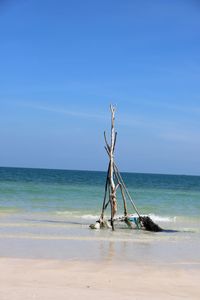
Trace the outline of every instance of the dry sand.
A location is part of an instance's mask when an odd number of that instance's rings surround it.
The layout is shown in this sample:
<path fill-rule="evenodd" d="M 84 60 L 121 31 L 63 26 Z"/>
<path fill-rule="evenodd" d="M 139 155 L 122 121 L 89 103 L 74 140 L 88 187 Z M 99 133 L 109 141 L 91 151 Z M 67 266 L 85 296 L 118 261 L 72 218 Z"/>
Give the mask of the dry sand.
<path fill-rule="evenodd" d="M 150 300 L 181 299 L 200 299 L 200 269 L 198 265 L 195 267 L 183 265 L 136 265 L 132 263 L 121 264 L 74 261 L 36 260 L 24 259 L 0 258 L 0 300 L 27 300 L 31 299 L 44 300 L 85 299 L 89 300 L 106 299 L 117 299 L 124 300 L 128 299 L 141 300 L 146 299 Z"/>

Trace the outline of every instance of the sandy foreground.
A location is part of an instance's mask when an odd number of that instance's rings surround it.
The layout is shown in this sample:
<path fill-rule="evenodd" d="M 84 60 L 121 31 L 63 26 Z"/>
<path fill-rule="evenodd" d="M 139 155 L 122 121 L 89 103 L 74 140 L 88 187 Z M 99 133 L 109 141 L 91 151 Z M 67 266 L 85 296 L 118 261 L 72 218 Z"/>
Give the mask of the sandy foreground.
<path fill-rule="evenodd" d="M 0 258 L 0 300 L 19 300 L 40 299 L 40 300 L 67 299 L 128 299 L 200 299 L 200 268 L 185 267 L 174 265 L 160 265 L 152 266 L 136 265 L 132 263 L 123 265 L 111 263 L 88 262 L 44 260 L 16 259 L 10 258 Z"/>

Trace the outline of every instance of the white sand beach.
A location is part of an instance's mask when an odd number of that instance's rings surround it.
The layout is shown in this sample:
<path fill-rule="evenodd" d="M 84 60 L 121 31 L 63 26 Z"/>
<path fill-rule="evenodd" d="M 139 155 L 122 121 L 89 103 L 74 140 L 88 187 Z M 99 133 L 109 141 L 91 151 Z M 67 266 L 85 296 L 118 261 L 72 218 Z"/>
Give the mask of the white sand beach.
<path fill-rule="evenodd" d="M 200 274 L 200 270 L 198 265 L 177 264 L 165 265 L 147 265 L 128 263 L 123 264 L 100 262 L 61 261 L 55 260 L 40 260 L 5 258 L 0 258 L 0 299 L 3 300 L 26 300 L 33 299 L 42 300 L 46 299 L 50 300 L 79 299 L 86 300 L 95 299 L 136 299 L 141 300 L 152 299 L 171 299 L 175 300 L 182 299 L 188 299 L 195 300 L 200 299 L 200 288 L 199 284 Z"/>

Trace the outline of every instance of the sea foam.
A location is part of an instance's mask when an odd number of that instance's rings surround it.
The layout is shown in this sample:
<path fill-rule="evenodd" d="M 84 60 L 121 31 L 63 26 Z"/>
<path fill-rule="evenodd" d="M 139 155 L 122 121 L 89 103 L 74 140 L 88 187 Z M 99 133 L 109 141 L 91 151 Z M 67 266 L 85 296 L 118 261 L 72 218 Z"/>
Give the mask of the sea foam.
<path fill-rule="evenodd" d="M 174 222 L 176 221 L 176 217 L 162 216 L 157 215 L 153 214 L 148 214 L 148 215 L 153 221 L 158 222 Z M 81 218 L 87 220 L 98 220 L 99 218 L 99 216 L 97 215 L 88 214 L 86 215 L 82 215 Z M 135 214 L 130 215 L 133 217 L 137 217 L 137 215 Z M 116 218 L 118 218 L 122 217 L 121 215 L 117 215 Z"/>

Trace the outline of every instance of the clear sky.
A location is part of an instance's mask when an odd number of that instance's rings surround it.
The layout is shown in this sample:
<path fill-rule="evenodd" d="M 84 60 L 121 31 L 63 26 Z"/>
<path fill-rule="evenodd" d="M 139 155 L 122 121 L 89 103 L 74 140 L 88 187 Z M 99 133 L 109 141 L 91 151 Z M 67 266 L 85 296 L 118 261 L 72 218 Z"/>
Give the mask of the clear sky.
<path fill-rule="evenodd" d="M 116 125 L 118 133 L 116 156 L 118 164 L 123 171 L 156 173 L 185 174 L 200 174 L 200 1 L 190 0 L 136 0 L 72 0 L 0 0 L 0 166 L 37 167 L 71 169 L 106 170 L 107 158 L 104 149 L 103 131 L 110 129 L 109 103 L 117 104 Z"/>

